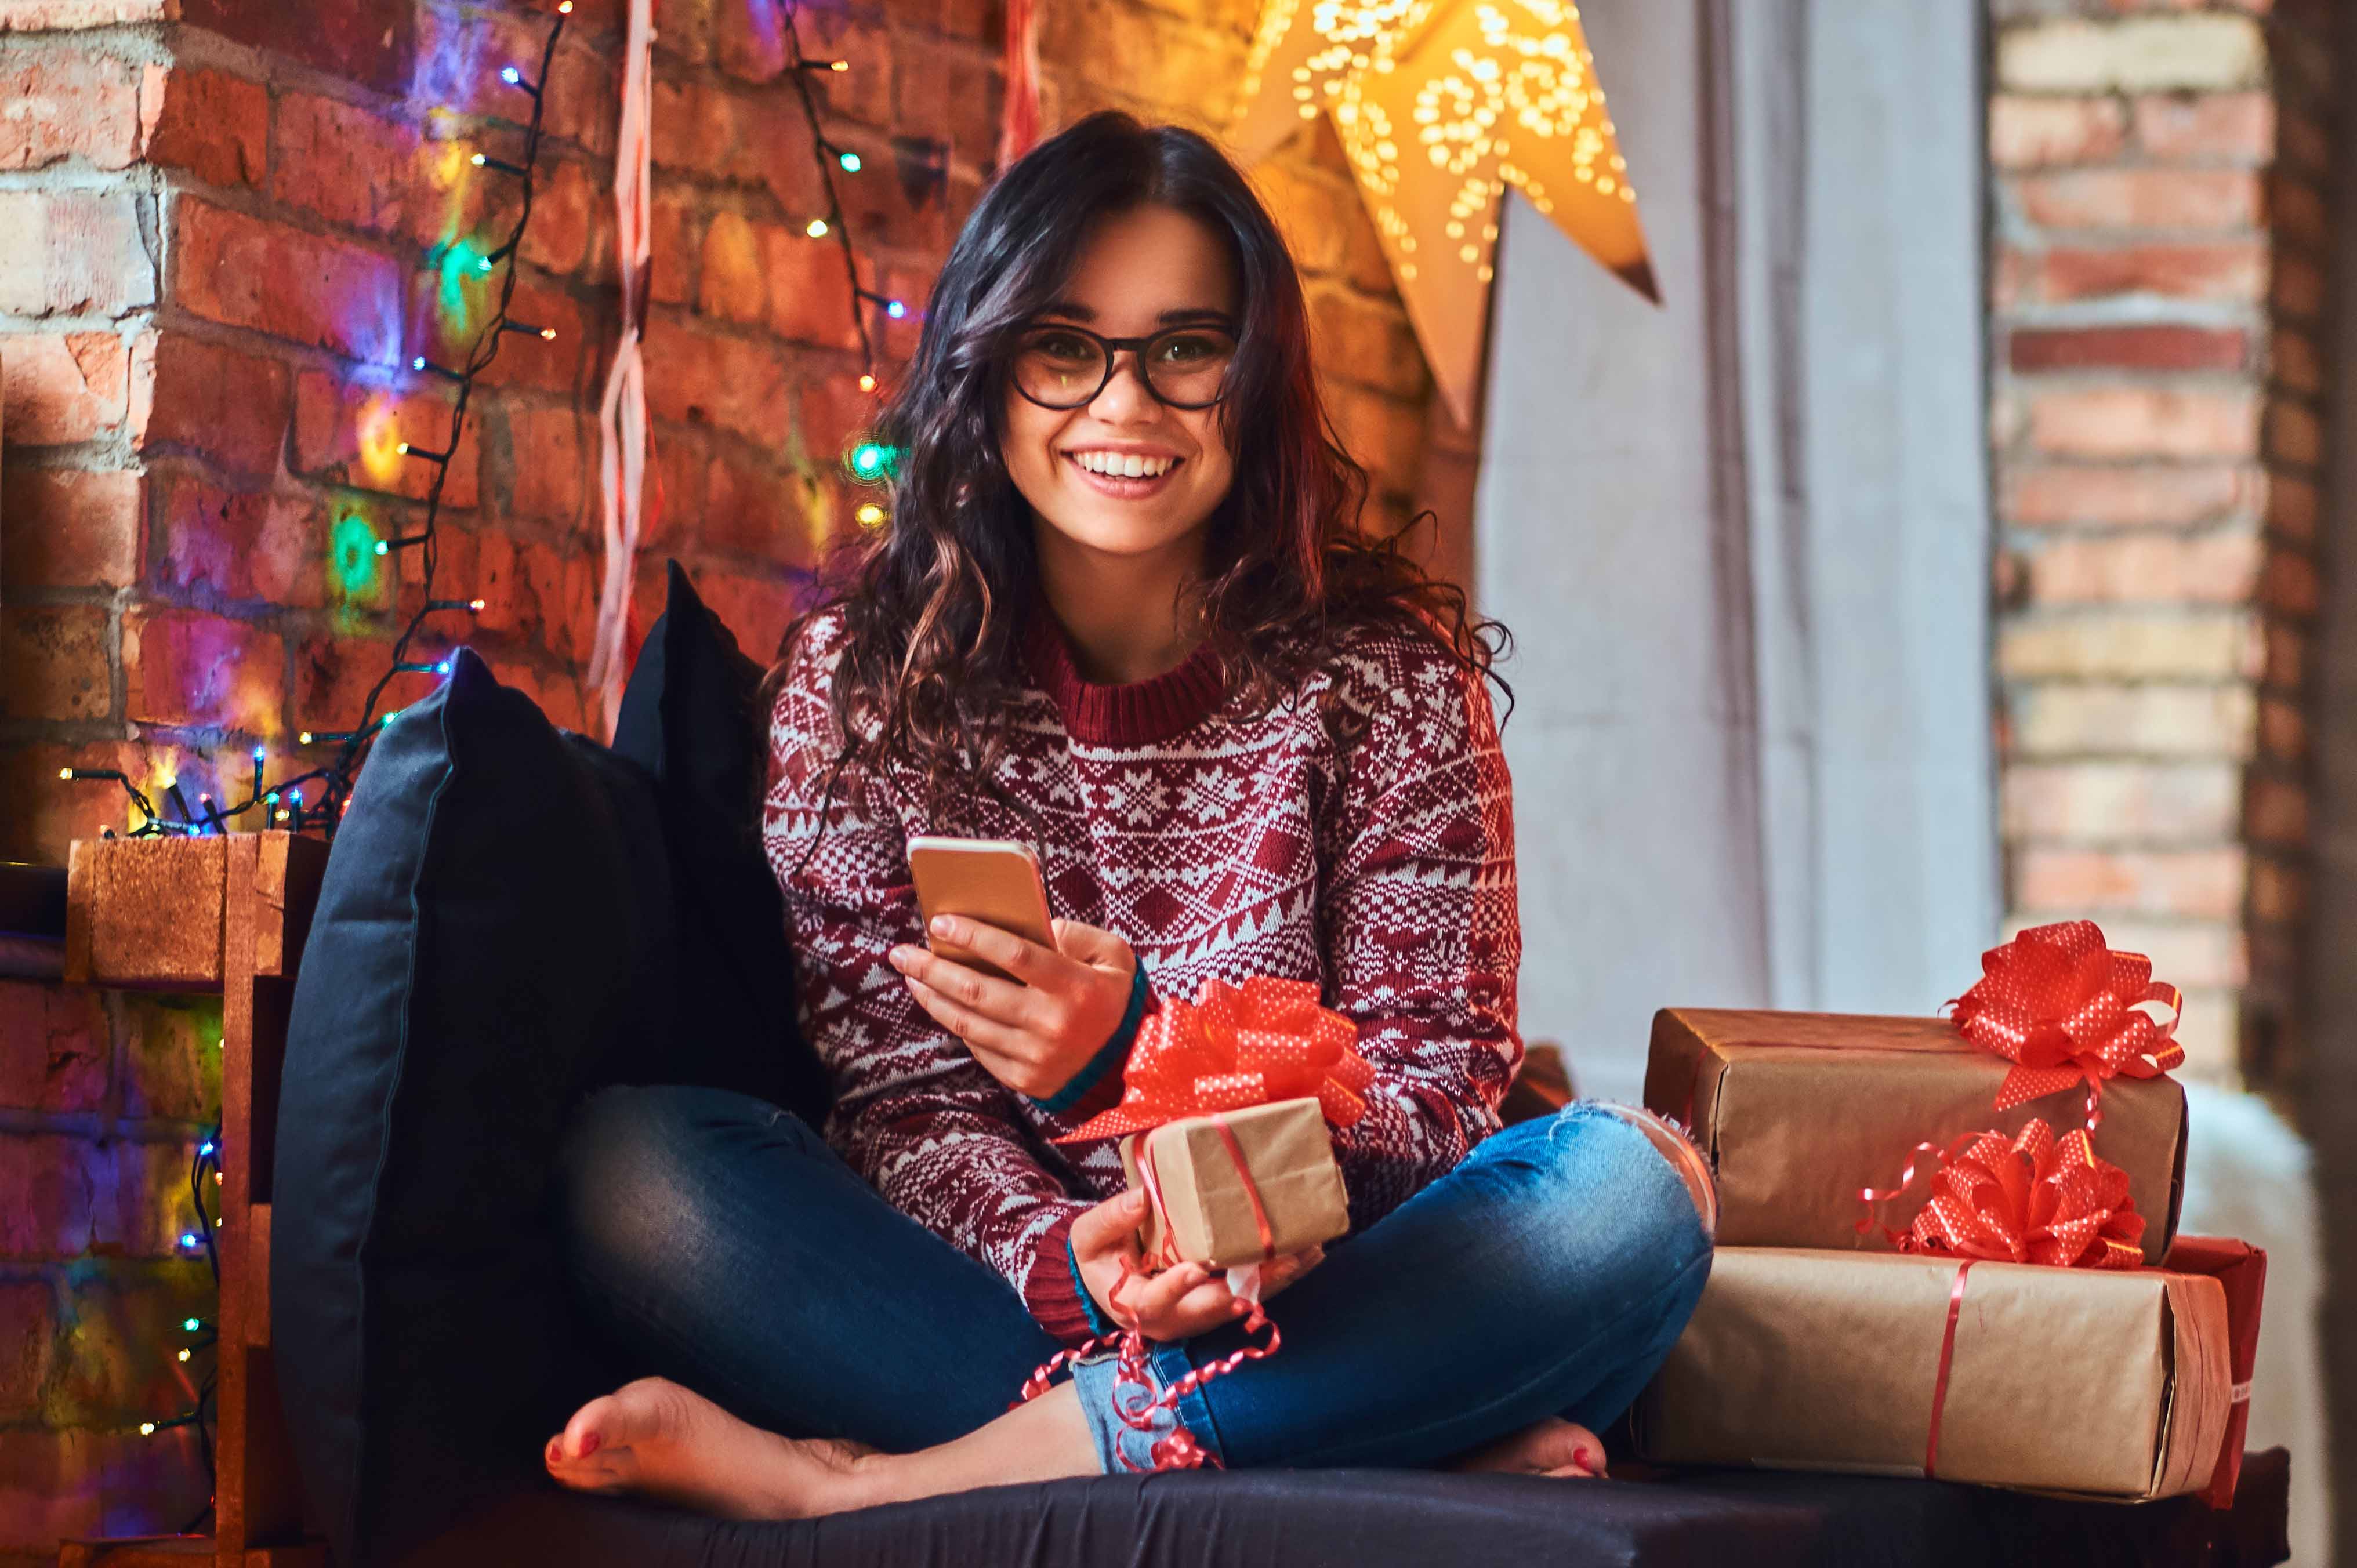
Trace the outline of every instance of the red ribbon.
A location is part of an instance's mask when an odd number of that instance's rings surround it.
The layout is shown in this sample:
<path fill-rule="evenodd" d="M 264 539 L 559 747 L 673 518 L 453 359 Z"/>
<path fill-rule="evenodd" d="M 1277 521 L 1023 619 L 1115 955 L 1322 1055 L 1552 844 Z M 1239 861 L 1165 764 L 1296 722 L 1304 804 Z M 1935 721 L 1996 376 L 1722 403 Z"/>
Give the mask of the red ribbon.
<path fill-rule="evenodd" d="M 1211 978 L 1202 982 L 1195 1003 L 1167 999 L 1140 1026 L 1125 1074 L 1123 1101 L 1056 1142 L 1065 1143 L 1126 1134 L 1189 1116 L 1315 1095 L 1329 1125 L 1350 1127 L 1362 1116 L 1374 1069 L 1354 1051 L 1357 1029 L 1351 1020 L 1318 1004 L 1318 988 L 1313 982 L 1253 977 L 1239 987 Z"/>
<path fill-rule="evenodd" d="M 2145 955 L 2109 950 L 2096 923 L 2081 919 L 2024 929 L 2009 943 L 1983 953 L 1983 977 L 1952 1004 L 1955 1023 L 1969 1040 L 2014 1064 L 1999 1090 L 1995 1109 L 2002 1111 L 2071 1087 L 2083 1079 L 2089 1087 L 2086 1126 L 2091 1132 L 2100 1119 L 2098 1101 L 2103 1083 L 2115 1075 L 2144 1079 L 2164 1074 L 2182 1063 L 2185 1050 L 2172 1038 L 2182 1010 L 2181 992 L 2173 985 L 2152 981 L 2150 961 Z"/>
<path fill-rule="evenodd" d="M 2085 1129 L 2075 1129 L 2058 1141 L 2045 1122 L 2032 1118 L 2013 1141 L 1996 1131 L 1964 1135 L 1938 1155 L 1931 1197 L 1907 1233 L 1885 1232 L 1901 1251 L 2052 1266 L 2132 1269 L 2142 1265 L 2140 1244 L 2147 1219 L 2134 1210 L 2126 1172 L 2094 1155 Z M 1911 1162 L 1899 1188 L 1861 1194 L 1869 1204 L 1892 1197 L 1912 1183 L 1916 1166 Z M 1918 1144 L 1919 1155 L 1933 1146 Z"/>
<path fill-rule="evenodd" d="M 1933 1478 L 1940 1432 L 1950 1382 L 1953 1349 L 1967 1274 L 1975 1260 L 1968 1259 L 1960 1263 L 1953 1279 L 1939 1358 L 1927 1434 L 1926 1455 L 1923 1467 L 1924 1478 Z"/>
<path fill-rule="evenodd" d="M 1222 1141 L 1251 1206 L 1265 1262 L 1275 1254 L 1274 1230 L 1242 1148 L 1223 1115 L 1213 1112 L 1209 1118 Z M 1157 1169 L 1150 1138 L 1140 1137 L 1135 1155 L 1140 1180 L 1156 1217 L 1162 1221 L 1163 1241 L 1157 1262 L 1166 1268 L 1178 1262 L 1175 1243 Z"/>

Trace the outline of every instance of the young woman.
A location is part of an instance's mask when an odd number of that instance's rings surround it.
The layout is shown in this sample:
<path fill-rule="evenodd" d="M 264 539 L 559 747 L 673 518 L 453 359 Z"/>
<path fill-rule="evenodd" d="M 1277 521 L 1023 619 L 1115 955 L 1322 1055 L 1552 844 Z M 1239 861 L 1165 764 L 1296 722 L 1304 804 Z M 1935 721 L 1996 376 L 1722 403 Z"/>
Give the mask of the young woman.
<path fill-rule="evenodd" d="M 736 1518 L 791 1518 L 983 1485 L 1147 1467 L 1152 1441 L 1113 1414 L 1114 1361 L 1101 1353 L 1039 1400 L 1006 1411 L 1032 1369 L 1118 1319 L 1142 1326 L 1160 1387 L 1244 1342 L 1226 1280 L 1187 1263 L 1123 1284 L 1144 1214 L 1110 1142 L 1054 1143 L 1118 1097 L 1127 1047 L 1146 1005 L 1256 975 L 1315 981 L 1377 1073 L 1363 1119 L 1333 1135 L 1354 1222 L 1350 1239 L 1266 1267 L 1283 1349 L 1188 1393 L 1175 1413 L 1211 1457 L 1230 1466 L 1451 1464 L 1571 1476 L 1601 1471 L 1600 1427 L 1630 1403 L 1686 1321 L 1708 1270 L 1716 1195 L 1692 1146 L 1646 1113 L 1587 1103 L 1501 1132 L 1495 1107 L 1520 1063 L 1515 987 L 1520 953 L 1510 789 L 1485 685 L 1496 629 L 1359 528 L 1367 479 L 1329 434 L 1295 264 L 1248 184 L 1207 140 L 1108 112 L 1045 142 L 987 189 L 941 273 L 915 364 L 879 428 L 902 455 L 891 516 L 830 602 L 791 631 L 775 671 L 765 839 L 791 912 L 801 1015 L 839 1091 L 823 1144 L 786 1113 L 739 1096 L 687 1088 L 609 1090 L 585 1107 L 565 1151 L 575 1271 L 590 1298 L 661 1372 L 585 1405 L 546 1446 L 548 1470 L 571 1487 L 645 1492 Z M 964 918 L 934 925 L 1014 977 L 1003 980 L 928 952 L 905 850 L 918 833 L 1020 839 L 1037 847 L 1055 909 L 1054 950 Z"/>

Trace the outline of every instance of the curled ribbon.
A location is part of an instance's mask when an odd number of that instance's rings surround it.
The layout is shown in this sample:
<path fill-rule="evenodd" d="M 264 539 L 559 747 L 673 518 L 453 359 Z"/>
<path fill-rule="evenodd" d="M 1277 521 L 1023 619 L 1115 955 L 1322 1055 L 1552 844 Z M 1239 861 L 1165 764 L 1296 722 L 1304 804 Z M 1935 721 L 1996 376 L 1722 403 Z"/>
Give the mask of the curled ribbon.
<path fill-rule="evenodd" d="M 1125 1071 L 1122 1101 L 1056 1142 L 1077 1142 L 1143 1131 L 1183 1117 L 1246 1108 L 1282 1100 L 1315 1096 L 1329 1125 L 1350 1127 L 1365 1113 L 1364 1092 L 1373 1082 L 1374 1069 L 1355 1051 L 1356 1027 L 1348 1018 L 1318 1004 L 1318 988 L 1313 982 L 1254 977 L 1239 986 L 1207 978 L 1193 1004 L 1168 999 L 1140 1026 Z"/>
<path fill-rule="evenodd" d="M 2147 1219 L 2134 1210 L 2126 1172 L 2094 1155 L 2085 1129 L 2074 1129 L 2058 1141 L 2046 1122 L 2032 1118 L 2014 1140 L 1996 1131 L 1967 1135 L 1937 1155 L 1940 1167 L 1931 1176 L 1932 1194 L 1907 1233 L 1888 1233 L 1900 1251 L 2050 1266 L 2132 1269 L 2142 1266 L 2141 1240 Z M 1900 1188 L 1863 1195 L 1870 1203 L 1890 1197 L 1910 1185 L 1916 1165 L 1911 1163 Z"/>
<path fill-rule="evenodd" d="M 2117 1074 L 2143 1079 L 2168 1072 L 2183 1062 L 2185 1050 L 2172 1038 L 2183 1006 L 2179 988 L 2151 980 L 2151 961 L 2144 955 L 2109 950 L 2096 923 L 2080 919 L 2024 929 L 2011 942 L 1983 953 L 1983 977 L 1953 1004 L 1954 1022 L 1969 1040 L 2014 1064 L 1999 1090 L 1996 1109 L 2002 1111 L 2071 1087 L 2083 1079 L 2088 1086 L 2086 1126 L 2091 1132 L 2100 1119 L 2098 1102 L 2103 1083 Z"/>

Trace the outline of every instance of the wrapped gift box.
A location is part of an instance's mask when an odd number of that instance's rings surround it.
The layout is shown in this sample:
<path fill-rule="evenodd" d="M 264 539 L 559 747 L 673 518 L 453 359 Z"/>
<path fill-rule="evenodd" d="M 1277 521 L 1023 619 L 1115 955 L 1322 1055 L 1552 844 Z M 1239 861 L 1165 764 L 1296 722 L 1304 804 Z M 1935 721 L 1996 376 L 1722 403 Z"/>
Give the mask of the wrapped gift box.
<path fill-rule="evenodd" d="M 1889 1250 L 1881 1226 L 1903 1231 L 1928 1196 L 1924 1184 L 1879 1207 L 1878 1226 L 1860 1235 L 1860 1188 L 1891 1188 L 1919 1142 L 1945 1145 L 1964 1133 L 1996 1129 L 2012 1137 L 2035 1115 L 2061 1132 L 2083 1121 L 2084 1086 L 2000 1112 L 1993 1108 L 2011 1064 L 1974 1046 L 1941 1018 L 1672 1008 L 1656 1014 L 1643 1097 L 1649 1109 L 1684 1120 L 1717 1167 L 1722 1201 L 1718 1241 L 1727 1246 Z M 2098 1155 L 2128 1171 L 2134 1208 L 2147 1219 L 2143 1242 L 2147 1262 L 2158 1263 L 2174 1234 L 2181 1197 L 2186 1130 L 2184 1091 L 2172 1079 L 2115 1078 L 2104 1083 L 2093 1147 Z"/>
<path fill-rule="evenodd" d="M 2254 1376 L 2266 1269 L 2266 1252 L 2236 1240 L 2180 1235 L 2170 1248 L 2164 1266 L 2173 1272 L 2207 1275 L 2220 1282 L 2225 1297 L 2230 1339 L 2230 1369 L 2233 1398 L 2225 1439 L 2216 1467 L 2201 1496 L 2212 1508 L 2231 1509 L 2239 1479 L 2247 1427 L 2250 1385 Z"/>
<path fill-rule="evenodd" d="M 2123 1500 L 2157 1498 L 2205 1489 L 2216 1470 L 2233 1403 L 2225 1293 L 2216 1278 L 2156 1270 L 2079 1269 L 1972 1262 L 1958 1291 L 1961 1259 L 1943 1256 L 1721 1247 L 1696 1312 L 1633 1414 L 1639 1453 L 1654 1461 L 1915 1476 Z"/>
<path fill-rule="evenodd" d="M 1185 1117 L 1124 1138 L 1119 1149 L 1132 1188 L 1144 1187 L 1141 1149 L 1150 1156 L 1161 1202 L 1150 1205 L 1144 1246 L 1148 1260 L 1163 1257 L 1166 1236 L 1176 1258 L 1222 1270 L 1294 1252 L 1348 1233 L 1350 1222 L 1345 1191 L 1318 1099 L 1304 1097 L 1209 1115 Z M 1255 1190 L 1274 1244 L 1265 1249 L 1253 1199 Z M 1221 1134 L 1222 1122 L 1235 1146 Z"/>

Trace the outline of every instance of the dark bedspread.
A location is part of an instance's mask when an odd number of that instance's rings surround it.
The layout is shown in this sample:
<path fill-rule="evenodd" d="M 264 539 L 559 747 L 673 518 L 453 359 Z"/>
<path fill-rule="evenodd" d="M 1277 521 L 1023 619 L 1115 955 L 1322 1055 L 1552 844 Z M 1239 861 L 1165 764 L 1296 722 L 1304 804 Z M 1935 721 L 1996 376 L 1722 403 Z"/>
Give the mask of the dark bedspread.
<path fill-rule="evenodd" d="M 1385 1568 L 1394 1564 L 1646 1565 L 1650 1568 L 1799 1568 L 1800 1564 L 1987 1565 L 2050 1562 L 2073 1565 L 2207 1563 L 2236 1568 L 2283 1562 L 2288 1463 L 2279 1448 L 2249 1457 L 2233 1512 L 2217 1515 L 2189 1498 L 2135 1507 L 2047 1499 L 1937 1482 L 1751 1471 L 1697 1471 L 1653 1480 L 1576 1481 L 1377 1470 L 1171 1474 L 1001 1487 L 792 1524 L 733 1524 L 630 1502 L 539 1491 L 504 1500 L 404 1561 L 403 1568 L 508 1568 L 527 1563 L 662 1568 Z"/>

